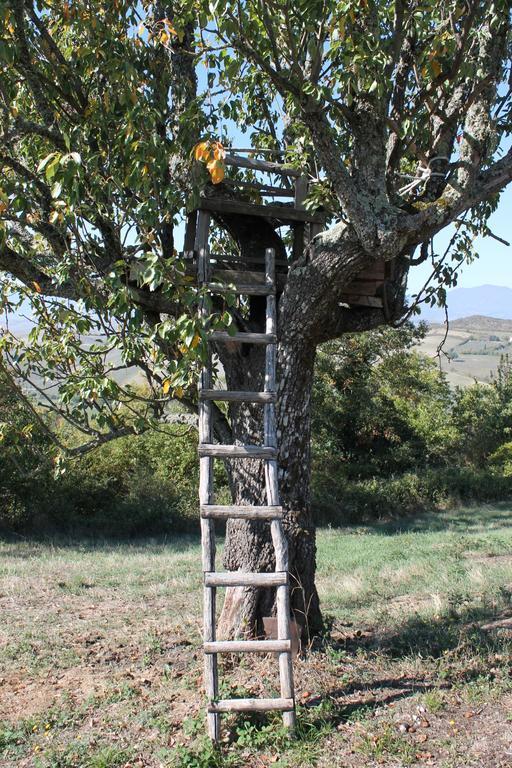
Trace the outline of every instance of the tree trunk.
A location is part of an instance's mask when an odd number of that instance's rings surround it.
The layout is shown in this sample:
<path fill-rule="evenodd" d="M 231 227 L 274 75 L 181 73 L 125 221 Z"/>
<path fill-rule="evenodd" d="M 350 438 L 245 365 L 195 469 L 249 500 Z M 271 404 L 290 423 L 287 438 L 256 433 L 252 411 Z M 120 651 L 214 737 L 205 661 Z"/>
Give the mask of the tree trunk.
<path fill-rule="evenodd" d="M 322 623 L 315 583 L 315 534 L 310 505 L 310 453 L 311 395 L 314 361 L 314 347 L 282 347 L 278 347 L 278 405 L 276 415 L 279 452 L 279 473 L 281 502 L 285 510 L 284 525 L 289 547 L 292 610 L 305 638 L 319 630 Z M 268 523 L 234 521 L 229 521 L 223 565 L 230 570 L 270 571 L 274 569 L 274 555 Z M 227 591 L 219 626 L 219 637 L 261 634 L 262 618 L 274 614 L 275 591 L 267 589 L 232 588 Z M 262 383 L 263 351 L 247 347 L 223 356 L 228 389 L 259 389 Z M 235 503 L 266 503 L 263 463 L 245 460 L 232 461 L 229 469 Z M 235 442 L 262 442 L 263 407 L 233 405 L 230 414 Z"/>
<path fill-rule="evenodd" d="M 302 258 L 289 267 L 285 289 L 278 304 L 278 347 L 277 364 L 278 400 L 276 409 L 280 494 L 285 513 L 284 526 L 288 541 L 292 611 L 306 641 L 323 627 L 315 583 L 316 555 L 315 531 L 310 504 L 310 474 L 311 400 L 316 345 L 350 331 L 367 329 L 386 321 L 381 310 L 347 310 L 339 306 L 344 287 L 369 261 L 354 232 L 343 224 L 317 237 Z M 274 569 L 274 554 L 268 524 L 235 520 L 228 523 L 223 565 L 229 570 L 269 571 Z M 227 590 L 219 625 L 219 637 L 249 636 L 261 633 L 263 617 L 274 614 L 275 596 L 269 589 L 232 588 Z M 225 372 L 227 388 L 235 390 L 259 390 L 263 388 L 264 350 L 260 347 L 227 343 L 217 350 Z M 230 460 L 227 465 L 234 503 L 266 504 L 263 463 L 252 460 Z M 229 412 L 233 442 L 261 444 L 263 440 L 263 407 L 252 404 L 230 404 Z M 264 300 L 255 297 L 251 300 L 249 317 L 239 316 L 238 321 L 245 330 L 263 330 Z M 253 239 L 246 243 L 242 237 L 243 252 L 252 247 L 259 254 L 268 242 L 260 221 L 258 228 L 248 228 Z"/>

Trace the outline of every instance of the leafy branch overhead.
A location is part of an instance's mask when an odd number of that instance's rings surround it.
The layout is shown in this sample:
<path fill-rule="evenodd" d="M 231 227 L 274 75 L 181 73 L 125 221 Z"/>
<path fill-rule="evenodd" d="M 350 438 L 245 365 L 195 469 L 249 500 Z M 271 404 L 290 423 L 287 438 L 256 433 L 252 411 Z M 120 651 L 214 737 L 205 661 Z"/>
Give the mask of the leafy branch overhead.
<path fill-rule="evenodd" d="M 198 292 L 185 262 L 179 256 L 181 223 L 201 184 L 213 183 L 215 195 L 223 188 L 225 151 L 242 132 L 255 148 L 279 150 L 287 163 L 307 169 L 311 182 L 310 203 L 329 207 L 334 225 L 311 242 L 305 264 L 291 270 L 280 304 L 280 327 L 284 344 L 298 336 L 291 323 L 300 305 L 307 317 L 300 330 L 302 341 L 311 344 L 403 316 L 406 274 L 419 261 L 432 258 L 435 277 L 441 284 L 456 280 L 457 265 L 469 257 L 473 232 L 484 232 L 500 191 L 512 178 L 512 150 L 504 149 L 511 126 L 510 9 L 508 0 L 421 2 L 350 0 L 211 2 L 196 0 L 135 3 L 128 0 L 96 0 L 88 5 L 40 0 L 5 0 L 0 10 L 0 232 L 1 306 L 7 320 L 0 341 L 3 364 L 16 386 L 36 388 L 39 401 L 83 431 L 86 446 L 159 422 L 174 396 L 189 410 L 195 407 L 194 381 L 204 353 L 205 328 L 197 317 Z M 394 259 L 400 267 L 388 314 L 339 310 L 344 285 L 371 262 Z M 454 220 L 460 227 L 460 247 L 454 262 L 423 245 Z M 247 307 L 215 304 L 206 322 L 212 328 L 248 324 Z M 141 371 L 148 386 L 143 394 L 128 383 L 130 369 Z M 33 328 L 28 339 L 16 331 L 15 318 L 24 314 Z M 216 430 L 229 429 L 224 413 L 216 412 Z M 208 174 L 197 174 L 198 163 L 205 164 Z"/>

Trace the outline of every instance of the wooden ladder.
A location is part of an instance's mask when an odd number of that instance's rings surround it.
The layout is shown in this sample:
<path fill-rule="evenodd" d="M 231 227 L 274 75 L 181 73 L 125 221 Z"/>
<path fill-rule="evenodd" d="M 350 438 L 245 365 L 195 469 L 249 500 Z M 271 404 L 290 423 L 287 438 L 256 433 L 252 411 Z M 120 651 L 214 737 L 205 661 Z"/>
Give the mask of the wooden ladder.
<path fill-rule="evenodd" d="M 288 550 L 282 524 L 283 511 L 279 503 L 275 410 L 276 396 L 276 321 L 275 252 L 267 248 L 265 259 L 265 282 L 252 285 L 246 282 L 235 286 L 235 294 L 266 295 L 266 333 L 237 333 L 233 336 L 223 332 L 213 332 L 209 338 L 216 343 L 253 343 L 266 345 L 264 392 L 232 391 L 212 389 L 211 351 L 208 343 L 207 361 L 202 370 L 199 391 L 199 441 L 200 475 L 199 495 L 201 520 L 202 562 L 204 577 L 204 622 L 205 686 L 208 702 L 207 709 L 208 731 L 212 740 L 218 741 L 220 737 L 220 713 L 282 710 L 285 727 L 293 729 L 295 725 L 295 705 L 293 680 L 288 563 Z M 218 587 L 233 587 L 238 586 L 276 588 L 277 624 L 277 640 L 244 640 L 216 641 L 216 591 Z M 265 573 L 235 571 L 222 573 L 215 571 L 215 540 L 214 521 L 230 519 L 269 521 L 275 554 L 275 572 Z M 218 694 L 218 653 L 278 653 L 281 697 L 277 698 L 253 698 L 220 700 Z M 213 458 L 239 458 L 264 460 L 267 506 L 223 506 L 214 504 L 213 471 Z M 264 408 L 264 446 L 213 444 L 212 401 L 261 403 Z M 197 224 L 196 249 L 198 256 L 198 284 L 213 293 L 232 293 L 233 289 L 211 282 L 208 240 L 210 212 L 199 210 Z M 204 298 L 200 305 L 201 316 L 206 318 L 207 308 Z"/>

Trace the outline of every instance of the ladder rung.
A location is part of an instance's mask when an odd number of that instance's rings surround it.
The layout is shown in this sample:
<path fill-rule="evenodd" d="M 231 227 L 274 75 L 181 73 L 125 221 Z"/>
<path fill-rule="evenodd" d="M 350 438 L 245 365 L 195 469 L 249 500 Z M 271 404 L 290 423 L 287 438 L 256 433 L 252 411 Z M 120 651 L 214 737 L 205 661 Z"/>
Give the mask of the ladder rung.
<path fill-rule="evenodd" d="M 277 450 L 273 447 L 253 445 L 233 445 L 211 444 L 202 443 L 198 445 L 199 456 L 202 457 L 208 456 L 230 458 L 277 459 Z"/>
<path fill-rule="evenodd" d="M 223 641 L 205 642 L 203 646 L 205 653 L 213 654 L 214 653 L 229 653 L 260 652 L 264 653 L 273 652 L 291 652 L 291 640 L 254 640 L 236 641 Z"/>
<path fill-rule="evenodd" d="M 263 573 L 253 572 L 234 571 L 230 572 L 204 572 L 204 584 L 208 587 L 223 587 L 242 586 L 267 587 L 282 586 L 288 584 L 288 575 L 287 571 Z"/>
<path fill-rule="evenodd" d="M 277 339 L 275 334 L 271 334 L 250 332 L 237 332 L 233 335 L 223 331 L 215 331 L 211 334 L 210 339 L 217 342 L 221 341 L 224 342 L 247 343 L 262 344 L 271 344 L 276 343 Z"/>
<path fill-rule="evenodd" d="M 273 710 L 284 711 L 294 711 L 294 703 L 293 699 L 278 698 L 272 699 L 261 699 L 238 699 L 220 700 L 215 702 L 211 702 L 208 706 L 208 712 L 235 712 L 258 711 L 269 711 Z"/>
<path fill-rule="evenodd" d="M 200 400 L 208 400 L 232 402 L 274 403 L 277 397 L 276 392 L 237 391 L 204 389 L 199 392 L 199 396 Z"/>
<path fill-rule="evenodd" d="M 230 286 L 222 283 L 211 282 L 206 285 L 210 291 L 215 293 L 224 294 L 232 293 L 250 295 L 273 295 L 276 291 L 275 285 L 234 283 Z"/>
<path fill-rule="evenodd" d="M 283 511 L 281 506 L 261 506 L 239 505 L 201 505 L 200 511 L 203 518 L 210 518 L 226 520 L 232 518 L 255 520 L 263 520 L 282 519 L 283 515 Z"/>

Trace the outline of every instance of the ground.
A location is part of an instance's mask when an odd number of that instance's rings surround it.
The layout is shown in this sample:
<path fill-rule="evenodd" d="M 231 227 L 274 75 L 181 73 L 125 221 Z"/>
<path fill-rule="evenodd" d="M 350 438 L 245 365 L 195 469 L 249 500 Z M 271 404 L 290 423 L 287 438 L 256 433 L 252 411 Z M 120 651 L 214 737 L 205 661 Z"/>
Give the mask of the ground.
<path fill-rule="evenodd" d="M 263 768 L 270 766 L 348 768 L 428 766 L 439 768 L 501 768 L 512 764 L 512 505 L 503 504 L 423 517 L 412 522 L 319 531 L 319 589 L 330 630 L 324 639 L 315 641 L 295 662 L 298 702 L 298 739 L 289 741 L 277 718 L 224 718 L 222 751 L 212 751 L 205 737 L 202 694 L 200 555 L 197 539 L 189 538 L 121 544 L 108 543 L 8 541 L 0 546 L 0 767 L 43 768 L 158 768 Z M 227 658 L 223 671 L 223 694 L 276 694 L 276 661 L 271 657 Z"/>
<path fill-rule="evenodd" d="M 437 358 L 452 387 L 473 385 L 475 381 L 489 383 L 496 371 L 503 356 L 512 357 L 512 321 L 499 319 L 478 315 L 468 317 L 450 321 L 448 331 L 444 324 L 432 324 L 426 336 L 418 346 L 418 350 L 428 357 Z M 441 356 L 437 357 L 440 346 L 442 350 Z"/>

